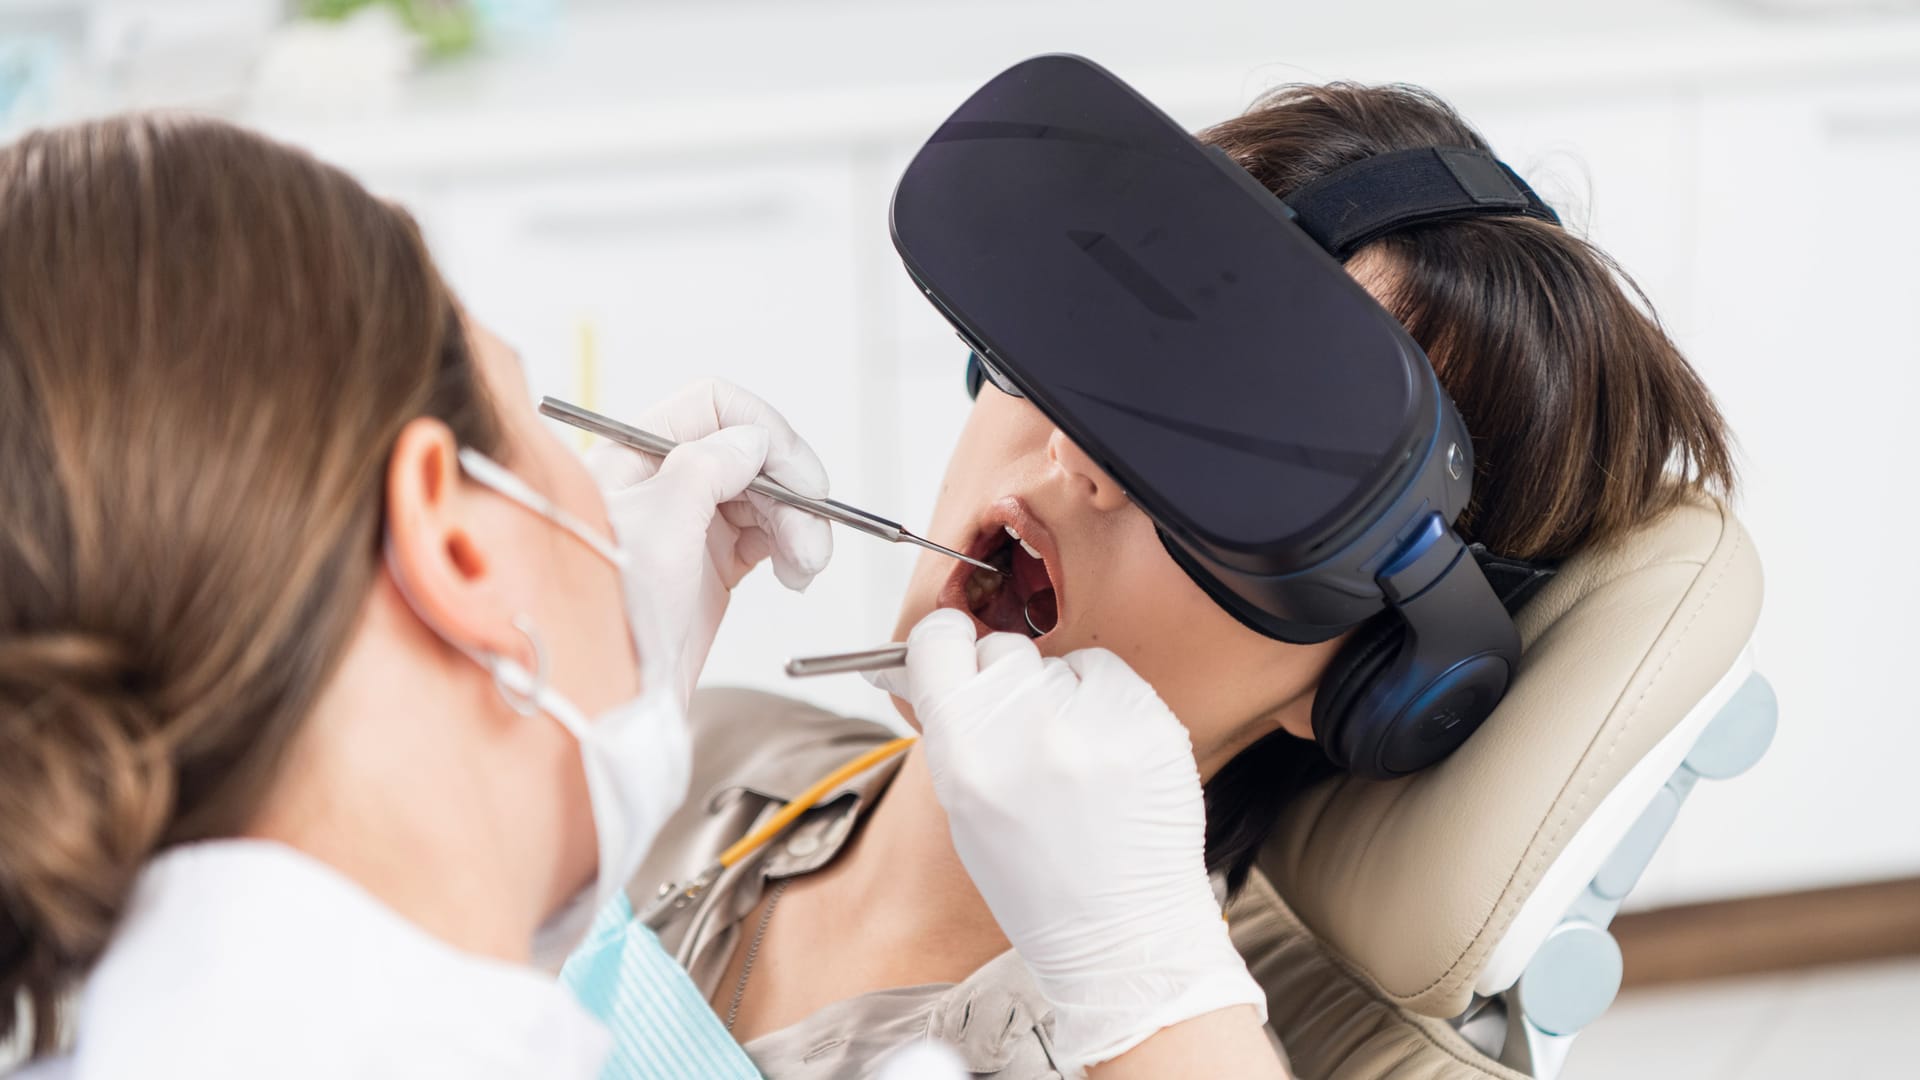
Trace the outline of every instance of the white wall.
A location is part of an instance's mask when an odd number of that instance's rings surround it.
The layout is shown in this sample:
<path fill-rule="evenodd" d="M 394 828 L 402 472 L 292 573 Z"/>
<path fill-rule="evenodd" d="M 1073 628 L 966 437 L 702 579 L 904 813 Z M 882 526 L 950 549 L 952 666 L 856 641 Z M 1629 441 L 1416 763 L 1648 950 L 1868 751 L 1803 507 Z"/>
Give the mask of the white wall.
<path fill-rule="evenodd" d="M 534 388 L 622 414 L 696 373 L 723 373 L 771 397 L 812 437 L 836 475 L 836 496 L 914 524 L 924 522 L 963 412 L 960 348 L 899 272 L 884 231 L 890 185 L 918 142 L 971 87 L 1024 55 L 1064 48 L 1093 55 L 1195 126 L 1235 113 L 1261 88 L 1286 79 L 1401 79 L 1433 85 L 1482 125 L 1498 150 L 1636 275 L 1718 395 L 1742 441 L 1746 486 L 1740 509 L 1766 556 L 1770 594 L 1756 646 L 1783 702 L 1782 728 L 1772 755 L 1746 779 L 1701 787 L 1638 898 L 1644 903 L 1920 872 L 1920 806 L 1911 772 L 1920 759 L 1920 710 L 1907 690 L 1919 591 L 1904 554 L 1920 525 L 1907 474 L 1920 348 L 1910 328 L 1920 277 L 1914 176 L 1920 171 L 1920 20 L 1772 17 L 1735 3 L 1305 5 L 1240 3 L 812 3 L 581 5 L 550 42 L 423 78 L 399 108 L 359 122 L 320 124 L 260 113 L 249 118 L 338 160 L 414 205 L 468 304 L 524 350 Z M 766 575 L 744 586 L 712 662 L 711 678 L 798 693 L 837 707 L 873 711 L 876 699 L 857 679 L 790 684 L 777 673 L 784 656 L 862 646 L 886 639 L 912 554 L 842 531 L 837 561 L 806 598 L 784 595 Z M 582 327 L 590 327 L 599 362 L 583 376 Z"/>

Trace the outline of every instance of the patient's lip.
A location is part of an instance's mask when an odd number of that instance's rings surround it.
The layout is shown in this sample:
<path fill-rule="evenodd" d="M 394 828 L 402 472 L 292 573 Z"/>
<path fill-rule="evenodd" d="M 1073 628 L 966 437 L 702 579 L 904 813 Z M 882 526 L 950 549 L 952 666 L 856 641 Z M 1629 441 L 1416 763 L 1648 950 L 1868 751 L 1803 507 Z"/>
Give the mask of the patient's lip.
<path fill-rule="evenodd" d="M 990 503 L 977 521 L 973 537 L 962 550 L 971 557 L 983 558 L 1001 542 L 1003 532 L 1010 527 L 1019 537 L 1019 542 L 1038 552 L 1054 594 L 1056 610 L 1055 629 L 1064 623 L 1066 611 L 1063 586 L 1064 570 L 1057 541 L 1050 528 L 1022 497 L 1008 494 Z M 938 599 L 938 605 L 970 612 L 965 586 L 974 571 L 962 563 L 950 575 Z M 975 616 L 976 632 L 983 635 L 994 631 Z"/>

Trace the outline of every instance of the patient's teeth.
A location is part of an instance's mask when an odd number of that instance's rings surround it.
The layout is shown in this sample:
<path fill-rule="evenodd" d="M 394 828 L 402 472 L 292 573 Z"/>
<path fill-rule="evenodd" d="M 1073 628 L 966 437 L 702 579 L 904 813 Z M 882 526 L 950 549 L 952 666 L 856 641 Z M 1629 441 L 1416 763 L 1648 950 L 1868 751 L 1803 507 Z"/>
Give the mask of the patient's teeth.
<path fill-rule="evenodd" d="M 1031 544 L 1024 540 L 1020 540 L 1019 542 L 1022 549 L 1030 556 L 1034 559 L 1044 561 L 1041 555 Z"/>
<path fill-rule="evenodd" d="M 998 592 L 1003 587 L 1004 579 L 1000 574 L 990 574 L 983 571 L 976 573 L 969 577 L 965 585 L 965 590 L 970 607 L 977 607 L 988 597 Z"/>
<path fill-rule="evenodd" d="M 1008 536 L 1017 541 L 1021 539 L 1019 533 L 1010 525 L 1003 525 L 1004 530 Z"/>

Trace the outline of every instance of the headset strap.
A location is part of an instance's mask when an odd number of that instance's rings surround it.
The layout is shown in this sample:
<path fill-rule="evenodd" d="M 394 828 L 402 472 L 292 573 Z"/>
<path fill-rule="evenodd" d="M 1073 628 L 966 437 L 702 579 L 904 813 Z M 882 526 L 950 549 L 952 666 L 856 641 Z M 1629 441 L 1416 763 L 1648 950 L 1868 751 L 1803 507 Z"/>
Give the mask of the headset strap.
<path fill-rule="evenodd" d="M 1516 613 L 1536 591 L 1559 571 L 1558 562 L 1523 560 L 1496 555 L 1477 542 L 1467 547 L 1497 596 L 1509 613 Z"/>
<path fill-rule="evenodd" d="M 1391 231 L 1418 224 L 1483 216 L 1526 216 L 1559 225 L 1559 218 L 1512 169 L 1485 151 L 1470 148 L 1430 147 L 1391 152 L 1360 160 L 1303 186 L 1285 199 L 1300 226 L 1333 256 L 1345 262 L 1360 246 Z"/>

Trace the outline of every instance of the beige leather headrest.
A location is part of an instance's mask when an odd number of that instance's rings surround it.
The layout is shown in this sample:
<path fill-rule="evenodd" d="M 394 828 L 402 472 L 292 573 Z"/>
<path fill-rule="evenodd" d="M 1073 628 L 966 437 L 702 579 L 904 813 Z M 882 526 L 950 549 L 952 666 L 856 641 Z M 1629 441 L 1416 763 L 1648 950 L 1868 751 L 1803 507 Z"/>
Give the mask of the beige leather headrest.
<path fill-rule="evenodd" d="M 1485 960 L 1542 874 L 1600 799 L 1729 670 L 1752 634 L 1761 602 L 1761 568 L 1749 536 L 1725 508 L 1704 498 L 1686 504 L 1616 546 L 1577 555 L 1523 608 L 1517 620 L 1525 649 L 1517 678 L 1500 707 L 1458 752 L 1433 769 L 1397 781 L 1374 782 L 1342 777 L 1315 788 L 1291 804 L 1261 855 L 1260 866 L 1301 921 L 1344 963 L 1390 999 L 1425 1015 L 1449 1018 L 1464 1010 Z"/>

